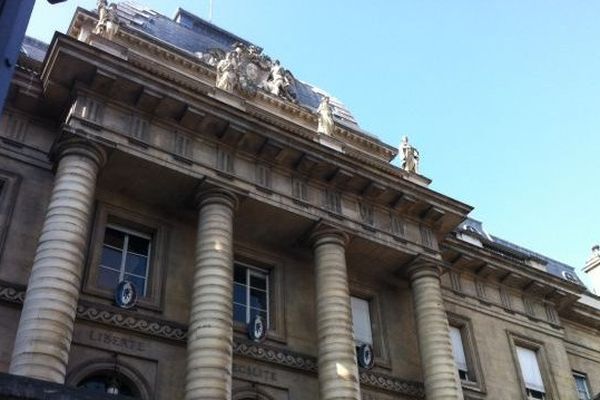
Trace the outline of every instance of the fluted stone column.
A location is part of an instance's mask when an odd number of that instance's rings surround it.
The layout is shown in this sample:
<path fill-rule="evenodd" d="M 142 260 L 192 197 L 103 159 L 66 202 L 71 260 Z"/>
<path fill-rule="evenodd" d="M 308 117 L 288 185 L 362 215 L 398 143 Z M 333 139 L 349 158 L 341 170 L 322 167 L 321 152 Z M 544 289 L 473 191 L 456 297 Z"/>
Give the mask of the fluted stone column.
<path fill-rule="evenodd" d="M 410 279 L 416 318 L 418 339 L 424 379 L 426 398 L 433 400 L 462 400 L 462 391 L 456 365 L 453 356 L 446 313 L 444 309 L 441 292 L 439 267 L 432 263 L 424 262 L 418 262 L 409 267 L 408 274 Z"/>
<path fill-rule="evenodd" d="M 233 327 L 232 315 L 233 267 L 233 216 L 236 205 L 236 198 L 229 192 L 222 190 L 211 190 L 200 195 L 198 201 L 199 214 L 190 316 L 187 347 L 187 362 L 185 395 L 186 400 L 205 399 L 231 400 Z"/>
<path fill-rule="evenodd" d="M 345 256 L 346 235 L 337 231 L 320 229 L 312 235 L 315 263 L 316 289 L 316 306 L 318 349 L 318 369 L 320 393 L 319 400 L 346 399 L 360 399 L 359 381 L 355 345 L 353 337 L 352 324 L 352 317 Z"/>
<path fill-rule="evenodd" d="M 81 139 L 71 138 L 61 143 L 56 147 L 57 165 L 54 184 L 43 227 L 39 239 L 16 336 L 9 372 L 13 374 L 21 375 L 60 383 L 64 383 L 65 375 L 79 295 L 85 248 L 87 243 L 98 170 L 105 160 L 105 154 L 99 147 Z"/>

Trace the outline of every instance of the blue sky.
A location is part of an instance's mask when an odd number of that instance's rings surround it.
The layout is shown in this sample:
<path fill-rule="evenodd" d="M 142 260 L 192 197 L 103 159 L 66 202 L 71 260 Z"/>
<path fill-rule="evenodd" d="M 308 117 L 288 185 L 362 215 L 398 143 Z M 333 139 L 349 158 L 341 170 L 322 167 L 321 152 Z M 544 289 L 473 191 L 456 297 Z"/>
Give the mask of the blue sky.
<path fill-rule="evenodd" d="M 214 0 L 212 22 L 261 46 L 268 55 L 278 59 L 299 78 L 320 87 L 342 100 L 352 111 L 362 127 L 391 144 L 397 145 L 406 133 L 422 155 L 422 173 L 433 180 L 431 188 L 476 207 L 472 216 L 484 222 L 484 227 L 493 234 L 581 269 L 589 255 L 592 244 L 600 242 L 600 184 L 598 180 L 600 169 L 600 23 L 600 2 L 585 1 L 519 0 L 462 1 L 316 0 L 292 1 L 270 0 Z M 73 1 L 51 6 L 45 1 L 37 0 L 27 34 L 49 42 L 55 30 L 66 31 L 76 6 L 95 8 L 96 0 Z M 209 0 L 172 2 L 145 0 L 139 2 L 171 17 L 178 5 L 202 17 L 208 18 Z"/>

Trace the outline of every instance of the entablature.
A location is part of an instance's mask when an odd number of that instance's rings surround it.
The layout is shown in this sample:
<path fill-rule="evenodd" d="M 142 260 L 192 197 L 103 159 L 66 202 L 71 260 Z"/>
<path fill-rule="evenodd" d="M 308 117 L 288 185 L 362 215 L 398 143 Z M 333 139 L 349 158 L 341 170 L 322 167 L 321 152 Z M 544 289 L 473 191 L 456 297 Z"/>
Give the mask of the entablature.
<path fill-rule="evenodd" d="M 323 192 L 327 190 L 340 192 L 342 206 L 351 204 L 339 210 L 327 210 L 327 215 L 341 215 L 341 220 L 360 214 L 356 221 L 367 230 L 387 230 L 393 223 L 377 223 L 378 217 L 370 218 L 371 213 L 359 213 L 361 203 L 380 211 L 373 215 L 396 215 L 401 219 L 423 226 L 434 234 L 427 238 L 435 249 L 435 238 L 442 237 L 462 221 L 470 207 L 379 168 L 372 167 L 310 140 L 311 130 L 291 133 L 284 126 L 278 127 L 254 116 L 244 99 L 227 93 L 226 100 L 209 96 L 205 91 L 193 92 L 140 70 L 125 60 L 63 35 L 58 35 L 50 47 L 42 77 L 48 101 L 67 109 L 74 98 L 86 98 L 101 104 L 104 113 L 115 114 L 109 119 L 119 126 L 108 128 L 128 138 L 126 144 L 139 153 L 144 146 L 153 146 L 178 160 L 190 164 L 208 162 L 213 169 L 212 155 L 203 153 L 206 149 L 205 143 L 212 143 L 213 155 L 218 154 L 217 148 L 247 166 L 253 160 L 262 162 L 275 171 L 281 171 L 286 175 L 308 182 Z M 92 128 L 99 140 L 107 140 L 106 134 L 99 132 L 105 122 L 95 122 L 86 116 L 75 113 L 70 117 L 79 117 L 86 129 Z M 328 209 L 324 196 L 314 196 L 313 206 Z M 228 175 L 230 181 L 237 174 L 220 169 L 218 176 Z M 144 127 L 141 132 L 131 132 L 133 120 L 138 120 L 137 129 Z M 153 133 L 155 142 L 145 143 L 143 137 Z"/>
<path fill-rule="evenodd" d="M 524 294 L 541 298 L 554 303 L 558 306 L 559 310 L 575 302 L 584 291 L 585 287 L 575 283 L 567 281 L 533 267 L 527 263 L 519 261 L 512 257 L 506 257 L 494 252 L 449 236 L 441 245 L 442 258 L 450 264 L 453 270 L 465 272 L 471 274 L 478 279 L 482 279 L 490 281 L 515 289 Z"/>
<path fill-rule="evenodd" d="M 141 68 L 150 63 L 166 79 L 177 79 L 176 75 L 184 75 L 193 78 L 198 86 L 207 86 L 203 89 L 217 93 L 222 91 L 214 87 L 217 74 L 215 66 L 204 63 L 196 56 L 188 52 L 156 38 L 130 25 L 121 24 L 117 33 L 110 42 L 92 33 L 97 21 L 96 15 L 82 9 L 78 9 L 69 30 L 69 35 L 103 49 L 114 54 L 120 54 L 134 64 L 141 63 Z M 388 145 L 357 127 L 351 126 L 339 121 L 335 128 L 333 140 L 340 143 L 342 151 L 352 153 L 358 152 L 364 157 L 369 158 L 380 163 L 388 163 L 397 155 L 398 151 L 396 147 Z M 281 99 L 263 90 L 259 90 L 254 98 L 245 100 L 267 112 L 276 114 L 284 118 L 288 122 L 314 131 L 317 124 L 317 117 L 314 110 L 309 107 Z M 421 184 L 428 184 L 429 180 L 423 177 L 418 177 Z"/>

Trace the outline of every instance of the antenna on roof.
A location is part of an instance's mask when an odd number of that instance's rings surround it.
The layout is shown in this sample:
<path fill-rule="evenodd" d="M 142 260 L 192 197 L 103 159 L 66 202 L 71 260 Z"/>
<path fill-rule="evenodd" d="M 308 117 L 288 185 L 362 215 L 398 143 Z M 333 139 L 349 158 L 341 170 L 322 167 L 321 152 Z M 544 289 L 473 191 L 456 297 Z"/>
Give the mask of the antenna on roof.
<path fill-rule="evenodd" d="M 212 23 L 213 15 L 213 0 L 209 0 L 209 16 L 208 21 Z"/>

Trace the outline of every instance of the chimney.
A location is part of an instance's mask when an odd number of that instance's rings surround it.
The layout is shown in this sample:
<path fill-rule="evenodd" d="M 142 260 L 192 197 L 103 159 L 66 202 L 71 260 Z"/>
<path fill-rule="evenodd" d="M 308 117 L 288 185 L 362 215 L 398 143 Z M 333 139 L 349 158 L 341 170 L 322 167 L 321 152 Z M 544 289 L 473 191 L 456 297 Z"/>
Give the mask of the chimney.
<path fill-rule="evenodd" d="M 583 270 L 589 277 L 592 283 L 592 289 L 596 294 L 600 294 L 600 245 L 594 245 L 592 248 L 592 253 Z"/>

